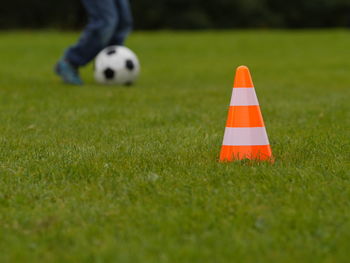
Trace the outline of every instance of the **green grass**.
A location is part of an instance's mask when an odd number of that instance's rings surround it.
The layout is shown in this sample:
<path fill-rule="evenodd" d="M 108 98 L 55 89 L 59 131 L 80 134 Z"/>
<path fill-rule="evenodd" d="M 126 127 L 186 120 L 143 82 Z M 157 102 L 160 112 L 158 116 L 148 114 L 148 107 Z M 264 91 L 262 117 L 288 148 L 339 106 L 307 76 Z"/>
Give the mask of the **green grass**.
<path fill-rule="evenodd" d="M 347 262 L 350 245 L 350 174 L 349 170 L 350 94 L 350 35 L 348 31 L 289 31 L 184 32 L 134 33 L 127 43 L 139 56 L 142 66 L 142 76 L 135 87 L 107 87 L 94 84 L 91 65 L 84 69 L 82 74 L 86 82 L 84 87 L 64 86 L 52 73 L 52 67 L 66 46 L 74 42 L 78 34 L 57 32 L 0 32 L 0 262 L 287 262 Z M 235 67 L 243 64 L 250 67 L 276 161 L 274 165 L 239 163 L 222 164 L 217 162 L 223 135 Z"/>

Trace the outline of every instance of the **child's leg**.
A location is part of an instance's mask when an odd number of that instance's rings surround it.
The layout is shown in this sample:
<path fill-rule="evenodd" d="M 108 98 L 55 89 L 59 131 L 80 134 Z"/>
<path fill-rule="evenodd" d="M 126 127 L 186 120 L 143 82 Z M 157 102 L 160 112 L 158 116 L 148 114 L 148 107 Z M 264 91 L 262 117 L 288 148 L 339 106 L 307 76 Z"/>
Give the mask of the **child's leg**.
<path fill-rule="evenodd" d="M 118 23 L 118 14 L 115 0 L 82 0 L 84 6 L 87 12 L 89 21 L 79 40 L 75 45 L 70 47 L 65 53 L 64 57 L 68 62 L 77 67 L 85 65 L 93 59 L 110 41 L 114 33 Z"/>
<path fill-rule="evenodd" d="M 114 0 L 119 19 L 118 22 L 117 26 L 111 39 L 109 43 L 109 45 L 123 45 L 126 38 L 131 31 L 132 29 L 132 25 L 133 21 L 132 16 L 129 0 Z"/>

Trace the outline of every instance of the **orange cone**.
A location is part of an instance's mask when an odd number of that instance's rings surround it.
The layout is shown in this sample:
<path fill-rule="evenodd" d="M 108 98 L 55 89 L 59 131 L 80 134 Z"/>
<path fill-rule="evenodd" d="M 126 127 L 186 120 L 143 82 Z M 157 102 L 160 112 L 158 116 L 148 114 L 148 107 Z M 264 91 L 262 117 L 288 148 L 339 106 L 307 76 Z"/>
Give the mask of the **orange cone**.
<path fill-rule="evenodd" d="M 230 105 L 220 157 L 220 162 L 228 162 L 238 160 L 247 159 L 261 161 L 273 161 L 272 154 L 263 119 L 253 84 L 249 70 L 246 66 L 240 66 L 237 69 L 233 86 L 233 90 Z"/>

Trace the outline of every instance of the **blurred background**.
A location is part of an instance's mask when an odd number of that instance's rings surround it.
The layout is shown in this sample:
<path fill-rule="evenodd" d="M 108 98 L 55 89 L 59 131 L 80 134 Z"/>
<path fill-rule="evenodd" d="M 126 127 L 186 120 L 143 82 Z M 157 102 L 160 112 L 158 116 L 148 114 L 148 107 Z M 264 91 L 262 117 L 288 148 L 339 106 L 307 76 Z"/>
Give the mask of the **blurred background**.
<path fill-rule="evenodd" d="M 218 29 L 241 28 L 312 28 L 335 27 L 350 27 L 350 0 L 228 0 L 144 0 L 131 0 L 135 23 L 134 28 L 138 30 L 181 29 Z M 13 1 L 2 1 L 0 8 L 0 29 L 34 28 L 77 29 L 82 27 L 86 21 L 85 13 L 79 0 L 61 0 L 57 1 L 51 0 L 15 0 Z"/>

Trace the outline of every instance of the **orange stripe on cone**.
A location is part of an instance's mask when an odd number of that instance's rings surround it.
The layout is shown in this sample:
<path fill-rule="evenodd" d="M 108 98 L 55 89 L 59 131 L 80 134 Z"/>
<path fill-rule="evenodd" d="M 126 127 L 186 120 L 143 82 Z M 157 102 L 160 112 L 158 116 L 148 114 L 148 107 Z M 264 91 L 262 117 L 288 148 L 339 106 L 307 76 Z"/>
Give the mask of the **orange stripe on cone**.
<path fill-rule="evenodd" d="M 237 160 L 247 159 L 261 161 L 268 161 L 273 162 L 273 158 L 271 148 L 268 139 L 261 111 L 253 90 L 252 90 L 253 93 L 232 92 L 231 102 L 235 103 L 230 105 L 227 119 L 224 139 L 220 155 L 220 162 L 229 162 Z M 246 66 L 237 67 L 233 88 L 248 88 L 254 89 L 253 82 L 249 70 Z M 251 98 L 251 94 L 254 94 L 254 99 Z M 253 104 L 248 103 L 250 99 Z"/>
<path fill-rule="evenodd" d="M 225 161 L 230 161 L 246 159 L 259 160 L 271 160 L 272 152 L 270 146 L 271 145 L 266 145 L 260 146 L 262 145 L 252 146 L 227 146 L 223 145 L 222 148 L 220 155 L 220 160 Z"/>
<path fill-rule="evenodd" d="M 261 108 L 257 105 L 258 106 L 230 106 L 227 120 L 226 127 L 264 127 L 264 123 L 260 109 Z"/>

